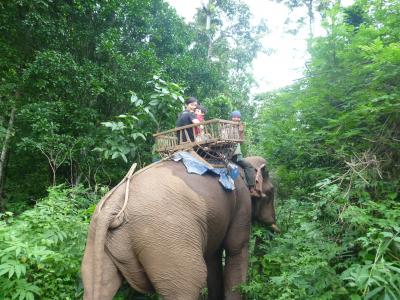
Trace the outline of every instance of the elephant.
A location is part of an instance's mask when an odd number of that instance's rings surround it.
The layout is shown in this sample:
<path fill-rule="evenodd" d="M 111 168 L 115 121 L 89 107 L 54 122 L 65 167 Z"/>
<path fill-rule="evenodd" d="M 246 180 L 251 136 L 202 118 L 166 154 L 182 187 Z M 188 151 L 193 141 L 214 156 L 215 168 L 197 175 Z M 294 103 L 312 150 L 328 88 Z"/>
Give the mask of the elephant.
<path fill-rule="evenodd" d="M 256 199 L 252 199 L 242 175 L 235 179 L 235 190 L 225 191 L 215 176 L 189 174 L 183 164 L 172 161 L 163 161 L 131 178 L 127 204 L 123 205 L 127 183 L 120 184 L 102 207 L 98 204 L 89 226 L 87 242 L 81 268 L 85 300 L 105 300 L 112 299 L 125 279 L 133 289 L 143 293 L 156 292 L 166 300 L 197 300 L 203 288 L 208 286 L 208 299 L 242 299 L 235 287 L 246 281 L 248 264 L 248 246 L 252 216 L 264 224 L 277 228 L 275 224 L 274 197 L 273 187 L 267 169 L 263 170 L 263 194 Z M 267 162 L 262 157 L 249 157 L 248 159 L 256 168 Z M 123 218 L 115 218 L 123 207 Z M 223 250 L 225 253 L 223 265 Z"/>

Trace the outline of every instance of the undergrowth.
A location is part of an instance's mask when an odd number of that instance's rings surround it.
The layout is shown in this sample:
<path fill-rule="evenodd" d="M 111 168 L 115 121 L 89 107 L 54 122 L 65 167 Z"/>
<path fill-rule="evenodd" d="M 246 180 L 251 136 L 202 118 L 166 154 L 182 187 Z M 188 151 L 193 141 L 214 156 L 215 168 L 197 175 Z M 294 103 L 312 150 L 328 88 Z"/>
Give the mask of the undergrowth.
<path fill-rule="evenodd" d="M 58 186 L 49 189 L 49 193 L 47 197 L 37 203 L 33 209 L 26 211 L 16 218 L 9 211 L 0 215 L 0 298 L 5 300 L 14 299 L 24 300 L 41 299 L 78 299 L 82 297 L 82 286 L 80 278 L 80 263 L 85 244 L 87 229 L 92 210 L 99 197 L 94 193 L 89 192 L 81 187 L 69 188 Z"/>
<path fill-rule="evenodd" d="M 315 192 L 308 195 L 308 199 L 290 199 L 281 201 L 277 217 L 284 233 L 280 235 L 273 235 L 263 227 L 254 227 L 251 242 L 251 253 L 249 271 L 250 281 L 240 289 L 249 299 L 382 299 L 395 300 L 400 298 L 400 204 L 396 199 L 397 193 L 387 193 L 386 198 L 379 201 L 372 201 L 361 182 L 357 182 L 349 192 L 329 177 L 317 183 L 314 187 Z"/>

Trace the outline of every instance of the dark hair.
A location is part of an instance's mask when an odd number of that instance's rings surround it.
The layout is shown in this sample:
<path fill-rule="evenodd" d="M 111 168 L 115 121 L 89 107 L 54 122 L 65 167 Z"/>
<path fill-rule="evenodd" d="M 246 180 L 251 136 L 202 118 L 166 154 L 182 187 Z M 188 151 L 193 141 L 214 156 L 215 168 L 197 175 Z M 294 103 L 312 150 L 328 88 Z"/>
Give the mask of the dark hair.
<path fill-rule="evenodd" d="M 200 104 L 198 104 L 196 108 L 197 109 L 199 109 L 202 113 L 206 114 L 208 110 L 206 108 Z"/>
<path fill-rule="evenodd" d="M 185 102 L 186 105 L 196 102 L 198 102 L 198 100 L 194 97 L 189 97 Z"/>

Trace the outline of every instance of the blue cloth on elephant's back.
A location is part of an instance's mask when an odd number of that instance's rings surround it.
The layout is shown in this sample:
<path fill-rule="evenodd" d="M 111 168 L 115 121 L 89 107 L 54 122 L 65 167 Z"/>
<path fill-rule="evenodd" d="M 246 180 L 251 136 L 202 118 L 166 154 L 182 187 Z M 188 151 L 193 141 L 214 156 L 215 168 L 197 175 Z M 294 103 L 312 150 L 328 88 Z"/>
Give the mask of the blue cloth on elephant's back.
<path fill-rule="evenodd" d="M 206 173 L 213 174 L 219 176 L 219 181 L 223 187 L 227 190 L 231 191 L 235 189 L 234 180 L 237 176 L 238 172 L 237 171 L 237 166 L 231 166 L 232 170 L 228 172 L 227 168 L 214 168 L 210 167 L 203 162 L 199 160 L 194 157 L 189 153 L 184 151 L 181 151 L 176 153 L 172 156 L 172 160 L 177 161 L 182 161 L 186 168 L 189 173 L 193 173 L 197 174 L 202 175 Z"/>

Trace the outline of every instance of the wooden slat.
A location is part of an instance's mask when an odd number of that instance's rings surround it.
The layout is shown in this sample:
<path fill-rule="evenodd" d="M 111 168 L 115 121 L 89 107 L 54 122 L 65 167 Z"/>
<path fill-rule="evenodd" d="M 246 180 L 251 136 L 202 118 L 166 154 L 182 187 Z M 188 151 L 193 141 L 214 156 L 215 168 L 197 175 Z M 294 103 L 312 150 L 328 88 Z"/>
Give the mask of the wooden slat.
<path fill-rule="evenodd" d="M 209 149 L 210 153 L 218 153 L 226 157 L 232 155 L 238 143 L 243 143 L 239 129 L 243 124 L 231 121 L 216 119 L 211 120 L 176 128 L 152 135 L 155 137 L 156 149 L 160 154 L 166 156 L 176 151 L 183 150 L 195 149 L 199 147 L 203 149 Z M 203 124 L 203 133 L 200 141 L 191 141 L 189 131 Z M 185 142 L 182 141 L 186 138 Z"/>
<path fill-rule="evenodd" d="M 222 123 L 235 125 L 239 126 L 240 123 L 232 121 L 219 119 L 211 119 L 213 120 L 209 120 L 194 124 L 187 125 L 179 127 L 158 133 L 152 135 L 155 137 L 165 134 L 173 132 L 177 132 L 177 130 L 196 127 L 200 125 L 217 124 Z"/>

